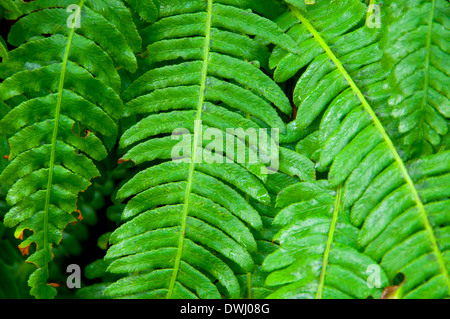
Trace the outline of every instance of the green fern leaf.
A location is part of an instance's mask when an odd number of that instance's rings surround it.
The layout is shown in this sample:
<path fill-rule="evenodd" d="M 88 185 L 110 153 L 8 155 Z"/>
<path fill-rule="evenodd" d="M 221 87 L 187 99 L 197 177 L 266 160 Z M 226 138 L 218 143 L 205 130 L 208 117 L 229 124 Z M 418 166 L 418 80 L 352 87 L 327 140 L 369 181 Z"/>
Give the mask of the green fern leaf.
<path fill-rule="evenodd" d="M 387 76 L 380 63 L 381 55 L 375 41 L 365 38 L 360 42 L 350 41 L 345 52 L 368 49 L 372 53 L 361 61 L 351 59 L 346 65 L 346 55 L 341 55 L 340 47 L 335 43 L 342 39 L 347 41 L 373 31 L 364 26 L 344 36 L 335 38 L 344 28 L 334 27 L 334 21 L 339 21 L 339 17 L 330 17 L 328 24 L 326 17 L 315 24 L 312 18 L 323 17 L 329 8 L 324 3 L 319 2 L 305 15 L 292 6 L 292 13 L 302 24 L 294 24 L 289 31 L 301 40 L 301 47 L 307 54 L 297 57 L 275 52 L 271 59 L 277 62 L 280 74 L 285 75 L 283 63 L 293 63 L 298 69 L 304 66 L 304 56 L 316 56 L 298 82 L 300 106 L 297 119 L 287 127 L 301 128 L 311 125 L 316 119 L 320 120 L 319 136 L 320 144 L 320 154 L 317 165 L 319 170 L 328 172 L 330 187 L 343 189 L 342 201 L 344 210 L 350 210 L 350 220 L 353 225 L 362 227 L 358 237 L 358 245 L 367 254 L 383 266 L 390 281 L 400 272 L 407 273 L 404 293 L 406 298 L 432 297 L 437 298 L 448 296 L 450 289 L 450 279 L 448 273 L 448 249 L 441 237 L 441 227 L 433 223 L 434 214 L 445 206 L 448 197 L 447 166 L 436 164 L 441 160 L 447 161 L 447 151 L 421 160 L 423 165 L 411 163 L 402 158 L 386 127 L 373 107 L 386 100 L 384 80 Z M 362 8 L 346 12 L 359 13 L 354 19 L 347 14 L 341 14 L 355 23 L 345 24 L 345 29 L 363 19 L 364 6 L 357 1 L 347 1 L 336 6 Z M 403 227 L 410 230 L 401 243 L 388 240 L 387 231 L 391 235 L 394 227 L 399 227 L 399 218 L 404 222 Z M 441 225 L 445 229 L 448 222 L 444 209 Z M 378 245 L 386 244 L 385 255 L 378 253 Z M 291 17 L 283 19 L 283 23 L 296 20 Z M 418 240 L 425 246 L 416 250 Z M 424 276 L 417 276 L 414 272 L 424 272 Z M 411 252 L 408 258 L 404 256 L 405 252 Z M 321 69 L 315 65 L 327 65 Z M 415 165 L 420 165 L 419 174 Z M 328 37 L 328 31 L 334 36 Z M 319 56 L 323 51 L 326 56 Z M 403 264 L 406 259 L 409 265 Z M 320 30 L 325 25 L 325 31 Z"/>
<path fill-rule="evenodd" d="M 270 68 L 275 68 L 274 79 L 280 82 L 285 81 L 293 76 L 302 68 L 307 67 L 295 86 L 293 99 L 298 109 L 299 114 L 295 120 L 288 124 L 288 142 L 297 142 L 302 131 L 313 123 L 332 100 L 339 101 L 346 97 L 341 103 L 351 103 L 352 91 L 348 89 L 350 85 L 332 59 L 330 54 L 340 61 L 340 65 L 345 67 L 350 76 L 360 85 L 364 84 L 364 89 L 369 92 L 380 88 L 379 81 L 387 75 L 378 62 L 383 55 L 376 41 L 380 33 L 378 29 L 365 26 L 353 28 L 365 19 L 366 6 L 358 1 L 344 1 L 330 5 L 327 1 L 319 1 L 308 9 L 307 15 L 303 16 L 297 8 L 297 15 L 292 11 L 288 11 L 277 19 L 278 24 L 297 41 L 301 54 L 290 53 L 280 47 L 275 48 L 270 58 Z M 328 11 L 332 7 L 336 14 L 331 16 Z M 369 82 L 365 77 L 370 73 Z M 316 21 L 313 26 L 309 21 Z M 360 77 L 364 82 L 358 81 Z"/>
<path fill-rule="evenodd" d="M 0 67 L 1 75 L 5 79 L 0 85 L 0 99 L 9 107 L 0 120 L 0 135 L 7 137 L 10 150 L 8 157 L 9 163 L 0 176 L 1 184 L 9 188 L 6 200 L 12 207 L 5 216 L 4 223 L 6 227 L 16 227 L 15 237 L 23 239 L 19 247 L 24 254 L 31 254 L 26 261 L 36 265 L 38 269 L 30 276 L 29 283 L 31 294 L 37 298 L 53 298 L 57 290 L 49 284 L 49 264 L 53 258 L 52 247 L 59 244 L 67 224 L 76 220 L 78 194 L 90 185 L 90 180 L 100 174 L 93 160 L 103 160 L 115 142 L 118 134 L 117 120 L 121 117 L 123 105 L 118 93 L 121 85 L 114 61 L 132 69 L 136 69 L 136 61 L 131 47 L 140 50 L 140 37 L 133 25 L 128 9 L 119 1 L 108 2 L 109 7 L 99 10 L 98 3 L 80 1 L 73 17 L 75 21 L 81 16 L 81 28 L 70 28 L 67 23 L 70 15 L 64 6 L 72 3 L 37 0 L 23 5 L 21 10 L 25 15 L 14 24 L 8 38 L 11 44 L 18 47 L 11 51 Z M 115 11 L 112 20 L 123 20 L 114 27 L 97 10 L 102 13 Z M 32 235 L 24 236 L 24 230 L 30 230 Z M 105 27 L 104 32 L 98 32 L 99 25 Z"/>
<path fill-rule="evenodd" d="M 268 298 L 324 298 L 328 299 L 367 298 L 371 296 L 379 297 L 381 292 L 380 288 L 387 284 L 387 278 L 385 274 L 373 260 L 358 251 L 357 239 L 359 230 L 350 224 L 348 213 L 343 210 L 341 202 L 341 188 L 336 192 L 330 189 L 327 181 L 320 181 L 313 183 L 297 183 L 286 188 L 277 196 L 277 207 L 281 208 L 273 222 L 282 229 L 273 238 L 281 243 L 279 249 L 266 258 L 263 265 L 264 270 L 271 272 L 266 281 L 266 285 L 273 286 L 276 290 Z M 369 276 L 374 269 L 378 269 L 376 282 L 371 282 Z"/>
<path fill-rule="evenodd" d="M 449 292 L 448 277 L 448 268 L 449 248 L 446 242 L 450 222 L 448 218 L 449 206 L 448 198 L 450 193 L 449 175 L 450 169 L 449 152 L 444 152 L 408 163 L 407 168 L 421 202 L 422 207 L 413 195 L 410 186 L 405 183 L 394 162 L 375 178 L 364 193 L 353 206 L 351 218 L 355 224 L 360 224 L 364 220 L 359 237 L 359 242 L 368 254 L 378 261 L 385 270 L 389 278 L 393 278 L 400 272 L 404 274 L 406 278 L 402 286 L 402 293 L 404 298 L 442 298 L 448 296 Z M 374 200 L 378 200 L 377 204 L 373 206 Z M 384 185 L 377 190 L 377 185 Z"/>
<path fill-rule="evenodd" d="M 125 276 L 105 289 L 105 295 L 110 297 L 143 298 L 219 298 L 223 295 L 234 298 L 241 297 L 240 275 L 254 272 L 255 265 L 252 255 L 258 248 L 251 229 L 261 229 L 263 225 L 260 213 L 248 202 L 250 198 L 263 205 L 270 205 L 271 199 L 262 182 L 267 179 L 265 164 L 258 158 L 255 163 L 239 161 L 238 153 L 226 148 L 226 141 L 246 140 L 245 131 L 261 129 L 250 117 L 255 117 L 285 133 L 285 126 L 274 106 L 282 113 L 290 114 L 292 109 L 284 92 L 257 66 L 267 64 L 267 55 L 258 53 L 258 47 L 264 52 L 266 46 L 248 36 L 257 36 L 288 49 L 292 47 L 293 42 L 271 21 L 241 8 L 252 1 L 181 1 L 175 6 L 166 6 L 161 0 L 160 19 L 142 31 L 141 35 L 150 55 L 145 64 L 150 69 L 131 84 L 124 93 L 126 116 L 137 116 L 138 121 L 124 132 L 118 145 L 126 151 L 121 160 L 148 166 L 128 181 L 118 190 L 116 200 L 128 200 L 121 218 L 126 222 L 110 235 L 111 245 L 105 257 L 112 262 L 107 270 Z M 283 148 L 282 153 L 286 161 L 282 170 L 309 180 L 314 180 L 314 169 L 311 161 Z M 180 154 L 179 161 L 173 161 L 173 150 L 179 141 L 167 135 L 180 128 L 186 129 L 179 137 L 190 143 L 188 153 Z M 199 134 L 206 135 L 209 128 L 224 138 L 214 149 Z M 246 157 L 264 148 L 260 142 L 249 140 L 244 146 Z M 198 162 L 197 156 L 208 153 L 224 164 L 212 161 Z M 241 132 L 228 133 L 229 128 L 241 128 Z M 302 159 L 305 165 L 293 163 L 294 159 Z"/>

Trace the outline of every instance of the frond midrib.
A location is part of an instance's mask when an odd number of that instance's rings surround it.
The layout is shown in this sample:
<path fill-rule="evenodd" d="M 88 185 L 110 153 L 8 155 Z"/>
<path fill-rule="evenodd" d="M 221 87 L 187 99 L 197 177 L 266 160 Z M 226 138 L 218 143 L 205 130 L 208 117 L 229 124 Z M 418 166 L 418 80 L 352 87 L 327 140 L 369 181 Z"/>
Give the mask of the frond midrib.
<path fill-rule="evenodd" d="M 195 161 L 197 157 L 197 145 L 200 133 L 201 133 L 201 122 L 206 86 L 208 67 L 208 62 L 210 50 L 210 44 L 212 21 L 212 10 L 213 0 L 208 0 L 207 9 L 207 17 L 205 29 L 205 36 L 203 56 L 203 64 L 199 99 L 198 101 L 196 118 L 194 124 L 194 135 L 190 160 L 189 172 L 184 202 L 184 206 L 181 224 L 180 238 L 178 244 L 178 250 L 174 265 L 174 267 L 166 299 L 171 299 L 173 292 L 180 265 L 183 248 L 183 244 L 185 236 L 186 226 L 189 209 L 189 201 L 193 182 L 195 167 Z"/>
<path fill-rule="evenodd" d="M 46 193 L 44 210 L 43 241 L 43 249 L 48 250 L 48 222 L 51 192 L 53 179 L 53 175 L 56 153 L 56 147 L 58 132 L 59 120 L 61 109 L 62 99 L 66 69 L 69 58 L 70 49 L 75 31 L 75 26 L 70 31 L 65 50 L 61 67 L 61 73 L 58 85 L 57 100 L 55 111 L 55 122 L 52 136 L 50 156 L 49 165 L 49 169 Z M 76 22 L 81 14 L 81 10 L 84 4 L 84 0 L 80 0 L 79 7 L 74 18 Z M 44 267 L 48 269 L 47 253 L 44 253 Z"/>
<path fill-rule="evenodd" d="M 328 263 L 332 245 L 334 240 L 334 236 L 337 225 L 337 222 L 340 210 L 341 198 L 341 188 L 339 185 L 336 192 L 336 198 L 332 217 L 332 221 L 330 225 L 330 229 L 328 234 L 326 246 L 323 259 L 320 276 L 319 279 L 319 283 L 315 298 L 316 299 L 322 299 L 324 284 L 325 286 L 325 280 Z"/>
<path fill-rule="evenodd" d="M 449 290 L 450 292 L 450 278 L 448 274 L 442 254 L 437 243 L 437 240 L 429 220 L 422 201 L 419 196 L 418 192 L 411 177 L 408 172 L 405 164 L 401 158 L 391 139 L 382 124 L 364 96 L 342 64 L 326 43 L 320 34 L 308 20 L 302 14 L 297 8 L 289 4 L 289 8 L 306 27 L 329 57 L 330 58 L 347 81 L 351 88 L 357 96 L 364 108 L 370 116 L 374 124 L 382 136 L 384 141 L 393 155 L 395 161 L 398 165 L 406 182 L 408 185 L 416 203 L 426 230 L 429 237 L 441 271 L 444 275 Z M 434 6 L 435 0 L 432 3 Z"/>

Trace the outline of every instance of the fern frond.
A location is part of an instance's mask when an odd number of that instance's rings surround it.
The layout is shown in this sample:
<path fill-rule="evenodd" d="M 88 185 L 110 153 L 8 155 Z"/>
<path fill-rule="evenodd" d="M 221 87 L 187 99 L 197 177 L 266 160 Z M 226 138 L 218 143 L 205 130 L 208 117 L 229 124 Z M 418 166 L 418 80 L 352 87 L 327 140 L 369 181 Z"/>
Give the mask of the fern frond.
<path fill-rule="evenodd" d="M 9 227 L 16 227 L 15 237 L 23 239 L 19 247 L 24 254 L 31 254 L 26 261 L 36 265 L 38 269 L 30 276 L 31 294 L 38 298 L 53 298 L 56 294 L 56 289 L 47 283 L 49 276 L 48 265 L 53 258 L 52 247 L 60 243 L 63 231 L 68 223 L 76 221 L 78 194 L 91 185 L 90 180 L 100 174 L 93 160 L 103 160 L 115 143 L 118 132 L 117 122 L 123 112 L 123 103 L 118 93 L 121 86 L 114 62 L 121 63 L 130 70 L 137 68 L 133 50 L 140 50 L 141 41 L 128 10 L 121 1 L 80 1 L 73 17 L 75 21 L 81 17 L 80 28 L 70 28 L 67 23 L 71 13 L 66 11 L 69 1 L 37 1 L 22 4 L 21 10 L 25 15 L 14 24 L 8 38 L 11 45 L 19 46 L 11 51 L 0 67 L 1 75 L 5 79 L 0 85 L 0 99 L 10 108 L 0 121 L 0 135 L 7 136 L 10 149 L 8 157 L 9 163 L 0 176 L 1 184 L 8 188 L 7 201 L 12 207 L 5 217 L 4 224 Z M 115 21 L 117 27 L 107 21 L 103 14 L 114 12 L 109 18 Z M 24 230 L 30 230 L 32 235 L 24 236 Z"/>
<path fill-rule="evenodd" d="M 387 277 L 372 259 L 358 251 L 357 239 L 359 230 L 350 224 L 348 213 L 343 210 L 341 202 L 341 188 L 333 192 L 326 181 L 319 181 L 312 183 L 298 183 L 285 188 L 277 197 L 277 207 L 281 208 L 274 220 L 274 224 L 282 228 L 273 239 L 280 242 L 280 248 L 266 258 L 263 265 L 263 269 L 271 273 L 266 280 L 266 285 L 273 286 L 276 290 L 268 298 L 314 298 L 337 299 L 378 297 L 382 294 L 380 288 L 387 284 Z M 371 282 L 369 276 L 374 269 L 378 269 L 376 282 Z"/>
<path fill-rule="evenodd" d="M 334 21 L 340 21 L 339 17 L 326 19 L 326 13 L 333 7 L 321 2 L 305 14 L 291 6 L 292 13 L 301 24 L 296 24 L 290 30 L 297 33 L 302 42 L 301 46 L 307 53 L 300 57 L 274 54 L 272 58 L 278 61 L 281 75 L 283 62 L 295 61 L 311 54 L 316 57 L 298 81 L 300 94 L 308 93 L 301 98 L 297 119 L 290 125 L 300 128 L 310 125 L 316 120 L 320 121 L 319 135 L 320 145 L 320 154 L 317 165 L 319 170 L 328 171 L 328 180 L 333 189 L 341 188 L 343 192 L 342 199 L 344 210 L 350 210 L 351 224 L 362 228 L 358 236 L 358 245 L 371 257 L 383 266 L 391 281 L 399 271 L 407 273 L 405 284 L 405 297 L 415 298 L 424 296 L 435 298 L 446 297 L 450 292 L 450 280 L 448 272 L 448 249 L 441 237 L 441 224 L 445 230 L 448 220 L 446 212 L 439 227 L 433 221 L 435 211 L 445 207 L 449 189 L 447 179 L 448 169 L 445 164 L 438 165 L 441 159 L 448 162 L 447 151 L 424 159 L 418 174 L 413 164 L 402 158 L 385 125 L 379 117 L 374 106 L 385 99 L 387 91 L 383 91 L 386 74 L 379 63 L 381 56 L 378 48 L 372 54 L 363 57 L 363 61 L 348 65 L 344 63 L 345 55 L 341 56 L 335 42 L 345 38 L 347 42 L 354 36 L 357 40 L 362 34 L 375 32 L 364 26 L 347 35 L 335 39 L 328 37 L 328 30 L 336 36 L 336 32 L 342 32 L 342 28 L 335 27 Z M 403 239 L 402 245 L 395 242 L 386 243 L 386 255 L 375 254 L 382 240 L 387 240 L 383 233 L 392 227 L 398 227 L 397 219 L 403 219 L 404 227 L 411 230 Z M 346 1 L 337 5 L 362 9 L 349 11 L 341 11 L 342 19 L 350 19 L 348 12 L 359 13 L 361 21 L 365 8 L 359 1 Z M 326 66 L 323 73 L 317 68 L 309 75 L 308 70 L 316 63 Z M 350 41 L 356 48 L 368 41 L 364 36 L 360 42 Z M 416 280 L 417 275 L 412 272 L 425 272 L 420 281 Z M 357 16 L 353 23 L 345 23 L 345 28 L 358 23 Z M 313 17 L 325 17 L 315 23 Z M 411 251 L 408 258 L 403 253 Z M 360 50 L 371 48 L 370 41 L 368 46 Z M 407 260 L 409 264 L 402 264 L 403 260 Z M 423 247 L 414 246 L 420 242 Z M 319 52 L 325 52 L 321 58 Z M 405 217 L 411 218 L 407 223 Z"/>
<path fill-rule="evenodd" d="M 302 68 L 306 68 L 295 85 L 293 100 L 298 109 L 297 118 L 288 125 L 288 141 L 297 143 L 303 130 L 311 125 L 333 100 L 343 103 L 353 103 L 351 86 L 331 56 L 339 60 L 340 64 L 359 85 L 364 85 L 364 90 L 369 93 L 374 90 L 379 90 L 381 86 L 379 83 L 387 74 L 378 62 L 382 59 L 382 53 L 377 42 L 380 33 L 379 29 L 369 27 L 363 24 L 367 8 L 361 1 L 341 1 L 331 4 L 327 1 L 320 1 L 309 7 L 306 16 L 297 8 L 292 11 L 288 11 L 277 19 L 277 23 L 296 41 L 301 54 L 290 53 L 280 47 L 275 48 L 270 58 L 270 67 L 275 68 L 274 79 L 279 82 L 286 81 L 298 73 Z"/>
<path fill-rule="evenodd" d="M 260 169 L 266 167 L 258 158 L 257 163 L 239 162 L 237 152 L 226 148 L 226 141 L 247 140 L 240 132 L 228 133 L 228 128 L 252 129 L 256 131 L 260 129 L 252 117 L 265 121 L 268 126 L 285 132 L 285 125 L 274 106 L 281 112 L 289 115 L 292 111 L 289 101 L 282 90 L 257 66 L 267 64 L 267 55 L 257 51 L 267 52 L 267 47 L 249 36 L 257 36 L 288 49 L 294 44 L 272 21 L 241 8 L 252 1 L 210 1 L 184 1 L 167 7 L 161 2 L 160 19 L 140 32 L 144 45 L 148 45 L 149 57 L 145 63 L 149 70 L 131 84 L 124 93 L 126 116 L 136 116 L 138 122 L 132 125 L 123 133 L 119 144 L 126 152 L 121 161 L 131 161 L 145 167 L 118 190 L 116 198 L 121 201 L 129 198 L 121 218 L 125 221 L 110 237 L 111 246 L 105 258 L 112 261 L 107 270 L 125 276 L 105 289 L 105 295 L 110 297 L 199 298 L 241 297 L 241 289 L 238 276 L 253 272 L 255 265 L 251 253 L 256 252 L 257 245 L 251 229 L 260 229 L 263 225 L 260 214 L 247 200 L 251 198 L 263 205 L 270 205 L 270 196 L 262 182 L 268 178 Z M 285 170 L 309 180 L 315 179 L 312 163 L 305 158 L 306 166 L 285 164 Z M 177 136 L 189 143 L 189 150 L 173 161 L 173 149 L 180 142 L 168 135 L 179 128 L 186 130 Z M 206 134 L 208 128 L 224 138 L 214 149 L 199 136 Z M 245 145 L 246 156 L 262 149 L 261 142 L 248 141 Z M 208 152 L 222 163 L 197 161 L 197 157 Z M 289 160 L 293 155 L 285 148 L 282 155 Z"/>
<path fill-rule="evenodd" d="M 406 145 L 408 151 L 416 156 L 433 153 L 433 148 L 437 150 L 442 138 L 448 133 L 448 120 L 450 116 L 450 77 L 450 70 L 448 63 L 450 56 L 450 50 L 448 43 L 450 36 L 450 10 L 448 2 L 441 0 L 433 1 L 419 1 L 412 3 L 408 1 L 389 1 L 384 3 L 388 14 L 384 21 L 386 28 L 383 50 L 386 54 L 386 64 L 393 67 L 392 73 L 389 80 L 392 87 L 392 95 L 389 100 L 389 107 L 394 118 L 398 121 L 397 126 L 402 144 Z"/>
<path fill-rule="evenodd" d="M 449 185 L 450 159 L 449 151 L 430 156 L 408 163 L 407 169 L 422 204 L 422 207 L 412 193 L 410 185 L 406 183 L 400 173 L 397 164 L 393 163 L 386 167 L 371 183 L 363 194 L 353 206 L 351 218 L 353 223 L 357 226 L 364 219 L 359 237 L 359 242 L 365 252 L 374 258 L 385 269 L 388 276 L 391 280 L 399 273 L 403 273 L 406 278 L 402 286 L 402 298 L 442 298 L 449 295 L 449 270 L 448 263 L 450 252 L 447 242 L 450 222 L 449 215 L 449 201 L 450 189 Z"/>

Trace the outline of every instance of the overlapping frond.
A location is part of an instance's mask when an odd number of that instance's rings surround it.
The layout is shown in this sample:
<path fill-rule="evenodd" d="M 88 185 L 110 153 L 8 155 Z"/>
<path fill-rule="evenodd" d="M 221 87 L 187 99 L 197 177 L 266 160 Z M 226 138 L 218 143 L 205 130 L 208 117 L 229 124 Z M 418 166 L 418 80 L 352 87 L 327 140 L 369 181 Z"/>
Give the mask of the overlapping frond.
<path fill-rule="evenodd" d="M 118 92 L 121 86 L 116 67 L 121 66 L 134 71 L 137 66 L 133 51 L 139 50 L 141 46 L 140 36 L 134 27 L 129 11 L 121 1 L 80 1 L 74 8 L 67 10 L 72 1 L 37 1 L 22 4 L 20 9 L 24 15 L 13 25 L 7 41 L 16 48 L 10 51 L 0 66 L 0 75 L 4 80 L 0 85 L 0 100 L 9 108 L 0 121 L 0 134 L 7 137 L 10 150 L 8 157 L 9 163 L 0 176 L 0 183 L 8 189 L 7 201 L 12 207 L 5 217 L 4 224 L 9 227 L 16 227 L 15 236 L 23 240 L 19 246 L 23 254 L 30 254 L 26 262 L 35 264 L 38 268 L 30 277 L 31 294 L 39 299 L 55 297 L 56 289 L 48 284 L 48 264 L 53 259 L 52 246 L 60 243 L 63 231 L 68 223 L 76 221 L 78 194 L 88 188 L 91 179 L 99 175 L 95 162 L 104 159 L 115 142 L 118 134 L 117 122 L 123 111 L 123 104 Z"/>
<path fill-rule="evenodd" d="M 282 229 L 275 235 L 274 240 L 279 241 L 280 245 L 279 249 L 267 257 L 263 265 L 265 270 L 271 273 L 266 280 L 266 284 L 277 289 L 268 298 L 314 298 L 337 299 L 378 297 L 382 294 L 380 288 L 387 284 L 386 275 L 372 259 L 358 251 L 358 246 L 357 242 L 359 230 L 349 222 L 348 211 L 343 210 L 341 200 L 341 190 L 333 191 L 329 186 L 327 181 L 319 181 L 311 183 L 298 183 L 285 188 L 277 197 L 277 205 L 280 209 L 273 222 Z"/>

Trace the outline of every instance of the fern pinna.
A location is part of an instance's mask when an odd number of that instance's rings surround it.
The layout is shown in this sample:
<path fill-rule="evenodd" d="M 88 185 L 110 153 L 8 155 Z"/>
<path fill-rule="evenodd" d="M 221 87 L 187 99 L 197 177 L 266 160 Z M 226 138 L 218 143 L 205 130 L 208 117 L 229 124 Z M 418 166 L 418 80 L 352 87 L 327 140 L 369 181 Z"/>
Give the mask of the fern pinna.
<path fill-rule="evenodd" d="M 23 238 L 20 248 L 24 254 L 31 254 L 26 261 L 35 264 L 38 268 L 30 277 L 31 294 L 39 298 L 55 297 L 56 289 L 48 283 L 48 265 L 52 258 L 52 246 L 60 242 L 63 230 L 68 223 L 76 221 L 77 201 L 78 193 L 88 187 L 92 178 L 100 175 L 94 162 L 104 159 L 115 142 L 118 131 L 117 122 L 123 112 L 123 103 L 119 96 L 120 80 L 115 65 L 121 65 L 133 72 L 137 66 L 133 51 L 139 50 L 141 41 L 137 30 L 130 27 L 133 23 L 129 13 L 121 1 L 113 1 L 117 7 L 115 19 L 127 27 L 120 30 L 119 23 L 111 24 L 106 17 L 108 10 L 97 11 L 100 1 L 86 1 L 80 0 L 73 20 L 83 19 L 80 28 L 69 28 L 67 22 L 70 14 L 66 11 L 69 1 L 36 1 L 22 4 L 21 11 L 23 16 L 13 25 L 7 41 L 18 48 L 8 53 L 8 58 L 2 65 L 1 72 L 2 78 L 7 78 L 0 84 L 0 96 L 10 110 L 0 121 L 1 134 L 7 136 L 10 149 L 8 157 L 9 163 L 0 177 L 1 184 L 9 188 L 6 201 L 13 207 L 5 216 L 4 224 L 9 227 L 16 226 L 16 237 Z M 31 234 L 24 238 L 24 230 L 31 230 Z"/>

